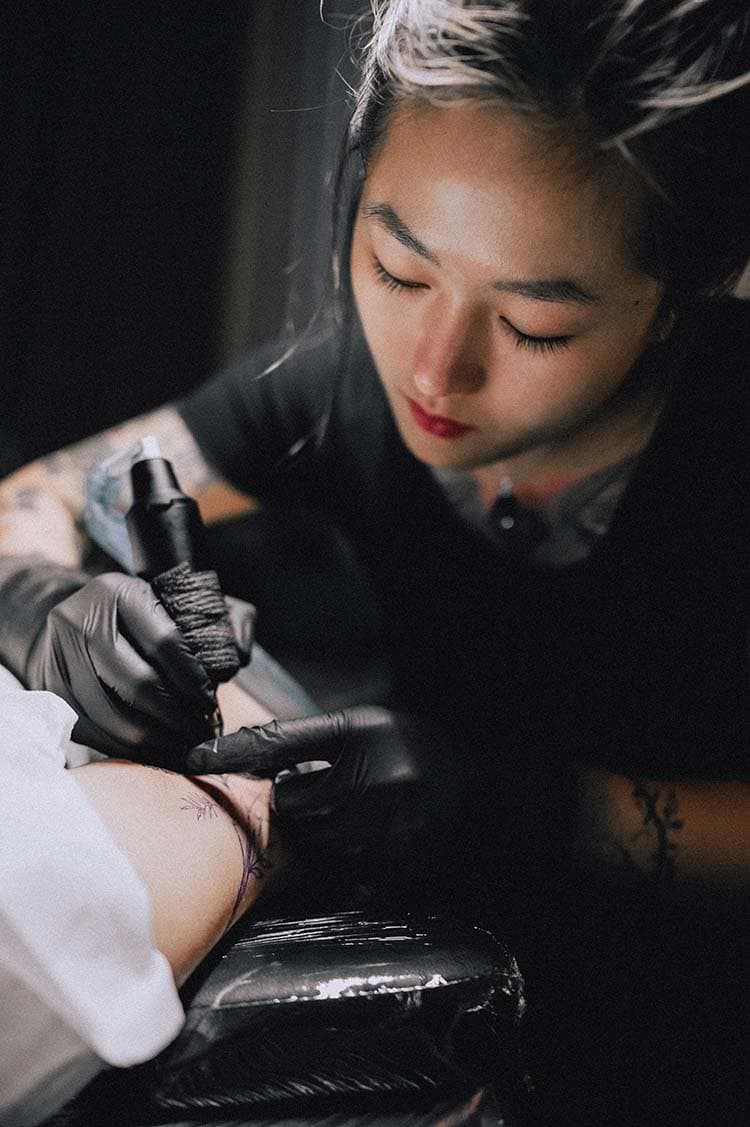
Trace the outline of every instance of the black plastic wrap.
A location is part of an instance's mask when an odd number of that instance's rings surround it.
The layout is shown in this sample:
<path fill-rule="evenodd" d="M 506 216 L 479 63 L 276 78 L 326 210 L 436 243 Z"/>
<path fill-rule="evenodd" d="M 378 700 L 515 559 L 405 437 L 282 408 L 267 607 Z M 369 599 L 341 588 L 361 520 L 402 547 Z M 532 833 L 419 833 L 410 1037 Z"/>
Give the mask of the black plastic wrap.
<path fill-rule="evenodd" d="M 79 1100 L 79 1115 L 58 1122 L 85 1123 L 86 1101 L 107 1111 L 108 1121 L 135 1123 L 225 1121 L 248 1123 L 360 1122 L 429 1123 L 429 1108 L 470 1108 L 472 1116 L 487 1097 L 482 1088 L 492 1086 L 493 1093 L 510 1092 L 518 1080 L 517 1029 L 524 1008 L 522 980 L 514 958 L 503 944 L 477 928 L 437 919 L 378 922 L 354 912 L 306 920 L 271 920 L 254 924 L 226 950 L 195 990 L 181 1035 L 154 1063 L 99 1078 Z M 445 1122 L 484 1122 L 477 1118 L 456 1118 L 450 1111 Z"/>

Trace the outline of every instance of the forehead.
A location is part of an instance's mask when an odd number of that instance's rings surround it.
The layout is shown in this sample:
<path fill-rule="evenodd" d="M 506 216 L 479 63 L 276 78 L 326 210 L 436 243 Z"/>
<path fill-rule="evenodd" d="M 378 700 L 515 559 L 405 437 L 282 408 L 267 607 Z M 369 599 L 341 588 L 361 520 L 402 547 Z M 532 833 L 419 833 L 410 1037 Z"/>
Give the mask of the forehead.
<path fill-rule="evenodd" d="M 412 103 L 396 108 L 369 166 L 363 201 L 386 199 L 416 234 L 440 259 L 454 252 L 488 268 L 512 255 L 524 273 L 582 271 L 593 278 L 614 272 L 636 271 L 628 249 L 628 235 L 637 219 L 641 194 L 628 168 L 604 157 L 594 165 L 570 139 L 537 121 L 510 112 L 500 107 L 475 101 L 440 105 Z"/>

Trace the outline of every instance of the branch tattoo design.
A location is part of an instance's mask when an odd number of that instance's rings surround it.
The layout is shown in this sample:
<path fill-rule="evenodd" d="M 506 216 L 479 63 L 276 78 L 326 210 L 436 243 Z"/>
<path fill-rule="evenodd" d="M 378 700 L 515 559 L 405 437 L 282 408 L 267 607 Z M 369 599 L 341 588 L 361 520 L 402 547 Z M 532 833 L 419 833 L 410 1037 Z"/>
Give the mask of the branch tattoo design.
<path fill-rule="evenodd" d="M 258 795 L 249 806 L 244 807 L 242 824 L 238 824 L 237 817 L 228 798 L 217 785 L 204 778 L 193 778 L 193 782 L 203 791 L 206 797 L 183 796 L 181 810 L 196 810 L 196 821 L 216 819 L 219 806 L 228 814 L 241 853 L 241 873 L 236 895 L 224 931 L 228 930 L 233 922 L 247 890 L 250 879 L 260 880 L 275 866 L 269 854 L 269 850 L 276 843 L 269 837 L 268 848 L 257 848 L 255 835 L 250 827 L 250 819 L 262 797 Z M 227 790 L 233 790 L 229 775 L 220 775 L 221 782 Z M 256 814 L 256 822 L 263 827 L 267 819 Z"/>
<path fill-rule="evenodd" d="M 651 856 L 653 864 L 653 876 L 655 880 L 672 880 L 675 875 L 674 855 L 678 843 L 669 836 L 683 829 L 684 821 L 678 817 L 678 803 L 674 786 L 667 786 L 663 791 L 657 786 L 651 783 L 650 788 L 643 780 L 634 779 L 632 797 L 640 808 L 642 816 L 642 827 L 639 834 L 646 833 L 652 828 L 656 836 L 656 846 Z"/>
<path fill-rule="evenodd" d="M 200 799 L 195 796 L 182 796 L 182 810 L 195 810 L 197 819 L 199 821 L 204 818 L 207 820 L 218 817 L 218 810 L 215 802 L 211 801 L 208 797 Z"/>

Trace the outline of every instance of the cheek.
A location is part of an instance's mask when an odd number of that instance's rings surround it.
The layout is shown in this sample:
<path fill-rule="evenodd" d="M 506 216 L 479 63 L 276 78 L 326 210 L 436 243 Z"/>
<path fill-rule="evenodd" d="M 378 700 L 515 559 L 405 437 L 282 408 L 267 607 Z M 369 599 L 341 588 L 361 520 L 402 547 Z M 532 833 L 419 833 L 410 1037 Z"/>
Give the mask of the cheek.
<path fill-rule="evenodd" d="M 608 349 L 572 345 L 569 349 L 547 355 L 528 354 L 522 350 L 507 352 L 498 360 L 488 400 L 488 409 L 502 419 L 508 418 L 508 413 L 521 419 L 536 419 L 538 423 L 570 420 L 601 405 L 618 389 L 631 366 L 630 360 Z"/>
<path fill-rule="evenodd" d="M 643 317 L 634 322 L 629 319 L 625 323 L 614 327 L 602 337 L 601 341 L 593 341 L 591 347 L 582 358 L 581 367 L 582 381 L 594 394 L 598 387 L 603 398 L 613 394 L 623 383 L 640 358 L 649 343 L 650 337 L 650 318 Z"/>
<path fill-rule="evenodd" d="M 365 338 L 381 378 L 386 385 L 394 376 L 411 369 L 414 349 L 419 338 L 420 326 L 419 298 L 413 295 L 390 291 L 376 279 L 372 264 L 372 252 L 364 237 L 357 237 L 356 228 L 350 260 L 351 287 Z"/>
<path fill-rule="evenodd" d="M 374 280 L 360 274 L 356 275 L 352 268 L 352 287 L 360 320 L 369 349 L 381 376 L 387 380 L 389 373 L 400 365 L 408 364 L 410 342 L 412 338 L 411 324 L 407 309 L 402 308 L 405 302 L 399 304 L 396 297 L 388 292 Z"/>
<path fill-rule="evenodd" d="M 366 331 L 368 326 L 378 321 L 378 313 L 383 304 L 382 297 L 387 295 L 377 283 L 371 264 L 371 253 L 362 236 L 355 226 L 350 258 L 350 273 L 352 290 L 361 322 Z"/>

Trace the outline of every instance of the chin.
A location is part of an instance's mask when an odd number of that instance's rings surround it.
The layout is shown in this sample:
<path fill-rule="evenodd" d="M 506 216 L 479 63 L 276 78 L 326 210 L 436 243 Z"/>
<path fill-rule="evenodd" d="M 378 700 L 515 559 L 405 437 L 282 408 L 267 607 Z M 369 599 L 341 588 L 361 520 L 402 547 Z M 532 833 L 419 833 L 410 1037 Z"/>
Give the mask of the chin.
<path fill-rule="evenodd" d="M 420 431 L 415 433 L 413 428 L 399 427 L 402 439 L 414 457 L 420 461 L 435 468 L 459 470 L 471 470 L 487 462 L 490 458 L 471 448 L 471 436 L 466 436 L 462 439 L 448 440 L 430 437 Z"/>

